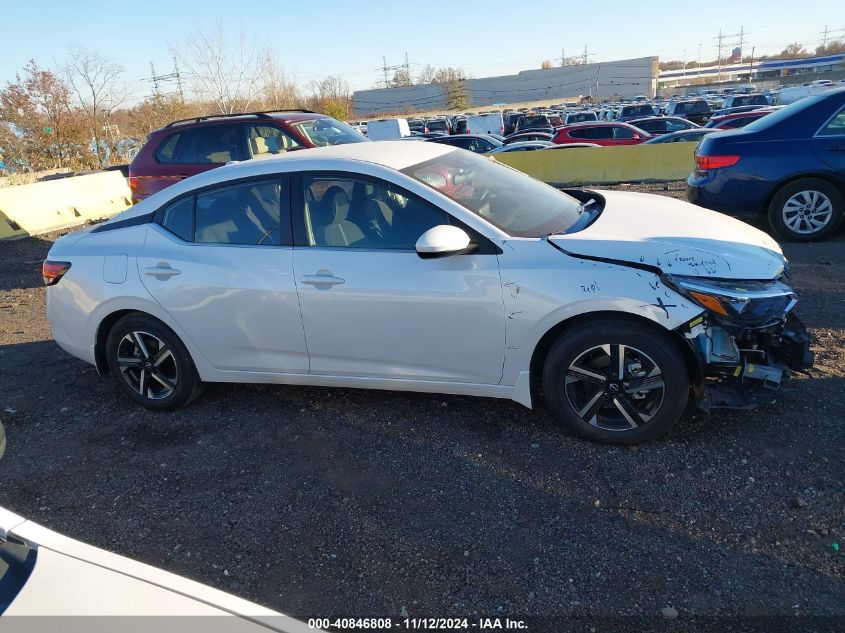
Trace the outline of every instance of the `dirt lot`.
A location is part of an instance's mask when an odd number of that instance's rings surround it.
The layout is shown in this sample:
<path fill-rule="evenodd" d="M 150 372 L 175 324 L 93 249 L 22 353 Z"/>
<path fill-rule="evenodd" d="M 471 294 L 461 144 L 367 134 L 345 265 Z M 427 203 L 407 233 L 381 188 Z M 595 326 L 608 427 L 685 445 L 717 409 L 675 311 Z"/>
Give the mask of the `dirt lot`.
<path fill-rule="evenodd" d="M 768 631 L 802 624 L 826 631 L 845 625 L 845 423 L 845 235 L 835 239 L 821 244 L 786 246 L 801 299 L 798 311 L 814 334 L 817 365 L 812 376 L 795 379 L 775 404 L 757 412 L 696 416 L 664 439 L 633 449 L 605 447 L 574 439 L 555 427 L 545 411 L 532 412 L 510 402 L 464 397 L 296 387 L 212 385 L 198 402 L 174 414 L 155 414 L 136 407 L 90 367 L 62 352 L 51 340 L 39 267 L 54 237 L 0 243 L 0 417 L 8 429 L 9 450 L 0 465 L 0 504 L 68 535 L 190 577 L 297 616 L 526 616 L 533 630 L 567 630 L 551 618 L 572 617 L 633 629 L 668 606 L 678 610 L 677 631 L 684 621 L 708 622 L 720 630 L 763 622 Z M 677 187 L 649 189 L 678 197 Z"/>

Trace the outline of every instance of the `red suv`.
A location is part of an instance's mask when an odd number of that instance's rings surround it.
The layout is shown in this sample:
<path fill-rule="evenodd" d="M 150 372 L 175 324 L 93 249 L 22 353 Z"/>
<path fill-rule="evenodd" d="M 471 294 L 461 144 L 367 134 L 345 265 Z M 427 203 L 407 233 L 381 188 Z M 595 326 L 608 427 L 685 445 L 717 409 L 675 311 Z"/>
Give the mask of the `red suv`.
<path fill-rule="evenodd" d="M 641 143 L 653 137 L 650 134 L 632 125 L 621 122 L 606 123 L 598 122 L 583 122 L 557 128 L 551 142 L 558 144 L 583 143 L 592 143 L 603 146 L 630 145 Z"/>
<path fill-rule="evenodd" d="M 366 137 L 348 125 L 333 118 L 307 110 L 298 109 L 280 111 L 225 115 L 213 115 L 175 121 L 149 135 L 147 141 L 130 164 L 129 181 L 133 204 L 187 177 L 221 166 L 230 161 L 236 161 L 320 146 L 369 141 Z"/>

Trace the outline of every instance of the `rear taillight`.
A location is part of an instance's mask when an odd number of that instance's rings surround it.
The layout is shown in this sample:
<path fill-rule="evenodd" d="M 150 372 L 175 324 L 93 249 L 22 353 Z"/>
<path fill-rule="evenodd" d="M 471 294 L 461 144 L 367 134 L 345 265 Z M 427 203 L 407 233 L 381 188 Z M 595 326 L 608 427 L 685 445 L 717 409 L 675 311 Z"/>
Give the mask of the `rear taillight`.
<path fill-rule="evenodd" d="M 129 185 L 130 190 L 134 192 L 136 190 L 138 183 L 138 177 L 134 176 L 130 176 L 128 179 Z"/>
<path fill-rule="evenodd" d="M 718 169 L 733 166 L 740 160 L 740 156 L 732 155 L 702 155 L 696 154 L 695 156 L 696 166 L 697 170 L 702 171 Z"/>
<path fill-rule="evenodd" d="M 60 280 L 67 272 L 71 266 L 71 262 L 64 262 L 45 260 L 42 265 L 42 274 L 43 280 L 46 286 L 51 286 L 57 284 Z"/>

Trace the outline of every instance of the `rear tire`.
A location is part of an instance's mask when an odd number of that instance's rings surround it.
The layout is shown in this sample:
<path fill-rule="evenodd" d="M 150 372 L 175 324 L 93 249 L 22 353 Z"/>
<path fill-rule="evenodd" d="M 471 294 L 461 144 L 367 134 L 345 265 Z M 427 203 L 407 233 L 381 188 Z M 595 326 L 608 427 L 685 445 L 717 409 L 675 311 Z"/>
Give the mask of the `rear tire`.
<path fill-rule="evenodd" d="M 109 368 L 119 387 L 136 402 L 151 410 L 168 411 L 176 409 L 189 403 L 200 393 L 202 384 L 189 353 L 177 335 L 168 327 L 158 320 L 143 314 L 130 314 L 117 321 L 109 333 L 106 344 L 106 356 Z"/>
<path fill-rule="evenodd" d="M 687 366 L 677 343 L 670 334 L 650 325 L 620 318 L 601 318 L 565 330 L 551 348 L 545 362 L 543 374 L 543 388 L 546 400 L 557 421 L 579 436 L 598 442 L 617 444 L 633 444 L 653 439 L 669 432 L 684 411 L 689 395 L 689 382 Z"/>
<path fill-rule="evenodd" d="M 842 194 L 835 186 L 826 181 L 815 178 L 803 178 L 787 184 L 778 191 L 769 205 L 768 214 L 769 224 L 777 235 L 783 239 L 795 242 L 808 242 L 824 239 L 834 232 L 842 221 L 845 204 Z"/>

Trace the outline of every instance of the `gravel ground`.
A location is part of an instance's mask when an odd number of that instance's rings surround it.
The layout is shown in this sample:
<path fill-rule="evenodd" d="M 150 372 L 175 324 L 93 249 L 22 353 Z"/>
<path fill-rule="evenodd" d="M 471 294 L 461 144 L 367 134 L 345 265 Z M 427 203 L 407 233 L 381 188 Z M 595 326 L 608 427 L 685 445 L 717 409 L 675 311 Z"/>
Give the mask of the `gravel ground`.
<path fill-rule="evenodd" d="M 814 335 L 817 364 L 812 376 L 795 379 L 775 404 L 755 412 L 698 416 L 679 425 L 669 437 L 630 450 L 579 441 L 556 428 L 545 410 L 531 412 L 512 402 L 466 397 L 298 387 L 213 385 L 188 409 L 160 415 L 136 407 L 90 367 L 60 351 L 50 338 L 38 265 L 57 235 L 0 243 L 0 417 L 8 430 L 9 450 L 0 464 L 0 504 L 65 534 L 218 587 L 298 617 L 351 616 L 524 617 L 532 630 L 574 630 L 574 623 L 629 630 L 670 625 L 701 628 L 842 630 L 845 625 L 845 545 L 843 412 L 845 386 L 845 236 L 824 243 L 786 246 L 801 299 L 798 311 Z M 678 183 L 639 188 L 681 198 Z M 677 621 L 663 621 L 662 608 L 676 609 Z M 553 618 L 574 618 L 565 628 Z"/>

